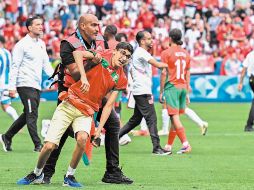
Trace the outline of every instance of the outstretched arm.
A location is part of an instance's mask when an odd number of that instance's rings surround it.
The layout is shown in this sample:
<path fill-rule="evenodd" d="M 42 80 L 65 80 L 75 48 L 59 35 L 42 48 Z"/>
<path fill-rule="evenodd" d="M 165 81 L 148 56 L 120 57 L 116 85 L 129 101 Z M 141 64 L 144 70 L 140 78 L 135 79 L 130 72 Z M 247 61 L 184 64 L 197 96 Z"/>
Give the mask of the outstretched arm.
<path fill-rule="evenodd" d="M 101 131 L 105 124 L 114 106 L 115 101 L 118 95 L 118 91 L 113 91 L 108 98 L 106 105 L 104 106 L 102 112 L 99 125 L 95 134 L 94 140 L 95 139 L 96 139 L 101 136 L 100 135 Z M 93 145 L 97 147 L 96 143 L 93 143 Z"/>
<path fill-rule="evenodd" d="M 148 62 L 152 65 L 158 68 L 167 68 L 168 66 L 166 63 L 162 62 L 158 62 L 158 61 L 154 59 L 150 59 Z"/>

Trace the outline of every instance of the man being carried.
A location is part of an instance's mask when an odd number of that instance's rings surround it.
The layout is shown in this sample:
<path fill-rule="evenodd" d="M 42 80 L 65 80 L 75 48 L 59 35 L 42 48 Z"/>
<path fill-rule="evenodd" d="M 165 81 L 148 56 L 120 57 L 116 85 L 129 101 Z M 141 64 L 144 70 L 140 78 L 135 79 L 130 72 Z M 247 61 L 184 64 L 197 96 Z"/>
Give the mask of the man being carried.
<path fill-rule="evenodd" d="M 50 154 L 59 144 L 61 137 L 71 123 L 74 131 L 77 142 L 68 170 L 64 178 L 64 186 L 79 187 L 83 186 L 75 180 L 74 176 L 76 168 L 82 156 L 86 141 L 90 133 L 93 114 L 99 110 L 103 97 L 107 95 L 111 91 L 107 102 L 103 109 L 99 125 L 94 138 L 93 144 L 97 147 L 96 139 L 99 138 L 101 130 L 106 122 L 112 109 L 119 90 L 124 90 L 127 86 L 127 79 L 123 71 L 122 66 L 128 62 L 133 52 L 132 46 L 128 43 L 123 42 L 118 44 L 113 52 L 107 51 L 107 57 L 109 57 L 108 62 L 106 59 L 102 59 L 100 63 L 96 65 L 93 62 L 87 61 L 85 67 L 90 67 L 89 71 L 85 72 L 83 63 L 83 59 L 91 60 L 95 57 L 95 53 L 88 51 L 83 51 L 77 50 L 73 52 L 74 57 L 81 75 L 81 79 L 70 87 L 67 92 L 60 94 L 60 97 L 63 101 L 57 108 L 53 116 L 49 130 L 45 139 L 45 143 L 42 149 L 36 166 L 33 172 L 18 181 L 17 184 L 24 185 L 28 185 L 32 183 L 39 183 L 43 178 L 42 170 Z"/>

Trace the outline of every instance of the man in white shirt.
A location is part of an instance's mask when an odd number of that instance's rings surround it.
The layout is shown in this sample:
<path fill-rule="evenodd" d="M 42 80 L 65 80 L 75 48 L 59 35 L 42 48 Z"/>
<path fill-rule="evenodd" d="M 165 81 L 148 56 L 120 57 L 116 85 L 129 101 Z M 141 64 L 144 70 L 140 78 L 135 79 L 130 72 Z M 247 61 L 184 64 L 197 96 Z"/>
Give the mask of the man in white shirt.
<path fill-rule="evenodd" d="M 38 135 L 37 130 L 38 106 L 39 108 L 41 86 L 42 78 L 42 70 L 44 70 L 48 76 L 52 76 L 53 70 L 49 62 L 49 58 L 46 51 L 46 47 L 44 42 L 39 38 L 42 34 L 43 30 L 43 22 L 41 18 L 37 16 L 27 19 L 26 26 L 28 30 L 28 34 L 23 38 L 14 46 L 13 53 L 13 61 L 11 66 L 10 75 L 9 93 L 10 97 L 14 97 L 17 91 L 24 106 L 23 112 L 15 122 L 11 126 L 5 134 L 0 134 L 0 142 L 2 143 L 4 151 L 12 151 L 11 145 L 12 139 L 24 125 L 27 125 L 29 133 L 35 146 L 34 151 L 40 151 L 42 146 L 41 141 Z"/>
<path fill-rule="evenodd" d="M 192 21 L 192 24 L 191 29 L 189 29 L 186 31 L 185 38 L 188 43 L 187 49 L 190 51 L 193 51 L 194 49 L 194 45 L 201 36 L 200 31 L 198 29 L 195 21 Z"/>
<path fill-rule="evenodd" d="M 136 36 L 136 40 L 139 45 L 134 52 L 133 57 L 131 74 L 133 81 L 133 89 L 132 91 L 135 102 L 134 114 L 124 126 L 120 129 L 119 138 L 126 134 L 139 125 L 143 117 L 145 118 L 150 134 L 153 146 L 153 150 L 152 153 L 158 155 L 168 155 L 172 153 L 170 151 L 166 151 L 160 147 L 160 140 L 158 135 L 157 124 L 157 118 L 154 105 L 152 93 L 152 65 L 159 68 L 166 68 L 167 64 L 161 62 L 157 62 L 148 51 L 148 50 L 152 48 L 152 43 L 153 43 L 151 34 L 147 31 L 139 31 Z"/>
<path fill-rule="evenodd" d="M 254 51 L 251 51 L 246 57 L 243 63 L 243 69 L 241 73 L 240 80 L 238 87 L 238 90 L 241 91 L 243 86 L 243 80 L 246 73 L 247 71 L 247 75 L 249 78 L 249 83 L 252 90 L 254 93 L 254 61 L 253 63 L 254 57 Z M 247 123 L 245 127 L 244 131 L 249 132 L 253 132 L 254 130 L 253 126 L 254 116 L 254 101 L 253 99 L 252 103 L 248 118 Z"/>

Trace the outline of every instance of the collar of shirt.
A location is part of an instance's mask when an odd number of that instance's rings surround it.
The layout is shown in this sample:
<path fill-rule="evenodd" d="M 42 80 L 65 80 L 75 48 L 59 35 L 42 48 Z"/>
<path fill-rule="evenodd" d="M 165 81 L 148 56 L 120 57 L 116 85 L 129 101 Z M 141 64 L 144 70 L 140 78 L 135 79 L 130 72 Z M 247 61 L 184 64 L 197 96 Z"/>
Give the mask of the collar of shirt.
<path fill-rule="evenodd" d="M 28 34 L 27 33 L 26 38 L 27 38 L 36 43 L 39 42 L 39 38 L 33 38 Z"/>
<path fill-rule="evenodd" d="M 92 39 L 91 44 L 89 44 L 82 36 L 82 39 L 85 45 L 86 49 L 91 49 L 94 45 L 94 49 L 96 49 L 96 42 L 93 40 Z M 75 32 L 75 36 L 79 39 L 79 37 L 77 33 L 78 32 Z"/>

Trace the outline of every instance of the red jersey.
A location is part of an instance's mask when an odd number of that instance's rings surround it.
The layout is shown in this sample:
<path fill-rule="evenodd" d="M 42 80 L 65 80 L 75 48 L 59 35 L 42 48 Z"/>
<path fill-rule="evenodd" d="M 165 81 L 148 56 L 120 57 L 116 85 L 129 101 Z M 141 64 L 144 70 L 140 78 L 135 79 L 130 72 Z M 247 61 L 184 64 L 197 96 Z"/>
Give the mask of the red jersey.
<path fill-rule="evenodd" d="M 154 24 L 154 23 L 156 19 L 155 15 L 152 13 L 154 12 L 148 11 L 145 12 L 139 15 L 138 20 L 139 22 L 140 20 L 143 24 L 143 27 L 146 28 L 153 28 Z"/>
<path fill-rule="evenodd" d="M 122 90 L 126 89 L 127 85 L 127 79 L 122 67 L 115 69 L 105 60 L 108 60 L 110 54 L 112 57 L 112 51 L 106 51 L 108 55 L 104 55 L 100 52 L 102 55 L 102 57 L 108 57 L 99 64 L 95 66 L 88 71 L 86 73 L 87 78 L 90 85 L 90 90 L 86 93 L 82 93 L 80 89 L 81 84 L 80 80 L 69 87 L 68 92 L 64 92 L 59 99 L 65 99 L 78 109 L 85 115 L 90 116 L 99 110 L 101 103 L 102 99 L 112 90 Z"/>
<path fill-rule="evenodd" d="M 187 72 L 190 68 L 190 57 L 188 52 L 179 46 L 174 46 L 176 47 L 171 47 L 165 50 L 161 53 L 161 61 L 168 64 L 168 81 L 172 84 L 177 88 L 187 88 L 187 84 L 186 81 L 185 76 Z"/>
<path fill-rule="evenodd" d="M 104 0 L 94 0 L 94 4 L 98 6 L 102 7 L 104 3 Z"/>
<path fill-rule="evenodd" d="M 5 11 L 7 12 L 16 13 L 18 10 L 18 0 L 6 0 L 5 4 L 6 3 Z"/>
<path fill-rule="evenodd" d="M 110 50 L 114 50 L 119 42 L 113 39 L 112 39 L 108 41 L 108 45 Z"/>

